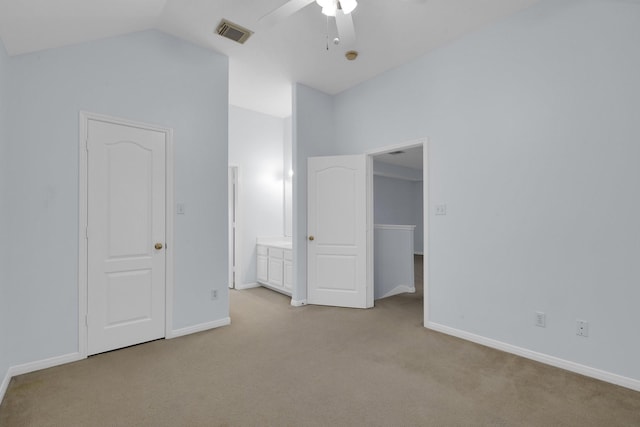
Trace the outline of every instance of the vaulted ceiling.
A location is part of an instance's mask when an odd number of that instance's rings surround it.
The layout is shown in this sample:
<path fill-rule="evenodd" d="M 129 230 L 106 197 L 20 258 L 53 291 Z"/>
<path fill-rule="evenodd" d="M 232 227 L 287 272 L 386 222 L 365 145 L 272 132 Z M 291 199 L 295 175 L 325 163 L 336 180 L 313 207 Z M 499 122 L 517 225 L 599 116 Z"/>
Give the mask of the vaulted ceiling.
<path fill-rule="evenodd" d="M 540 0 L 360 0 L 357 9 L 352 13 L 357 39 L 353 46 L 336 45 L 331 42 L 336 36 L 335 22 L 321 14 L 320 7 L 314 3 L 274 25 L 268 25 L 260 18 L 283 4 L 287 0 L 0 0 L 0 36 L 10 56 L 148 29 L 158 29 L 229 57 L 229 95 L 231 104 L 281 117 L 291 114 L 291 95 L 293 82 L 299 82 L 330 94 L 335 94 L 452 41 L 479 28 L 525 8 Z M 245 44 L 241 45 L 217 35 L 214 30 L 223 17 L 255 32 Z M 360 55 L 356 61 L 347 61 L 344 56 L 345 50 L 356 49 Z"/>

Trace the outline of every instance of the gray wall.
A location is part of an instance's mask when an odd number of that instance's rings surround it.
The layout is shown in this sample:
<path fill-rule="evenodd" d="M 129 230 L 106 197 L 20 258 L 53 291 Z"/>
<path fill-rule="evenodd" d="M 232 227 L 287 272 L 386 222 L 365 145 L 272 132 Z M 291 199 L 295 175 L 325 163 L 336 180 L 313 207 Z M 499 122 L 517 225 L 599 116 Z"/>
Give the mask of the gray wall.
<path fill-rule="evenodd" d="M 177 329 L 228 317 L 227 194 L 228 58 L 154 31 L 140 33 L 10 58 L 9 116 L 10 162 L 6 175 L 11 186 L 1 202 L 9 208 L 9 242 L 11 251 L 6 299 L 9 304 L 7 314 L 12 332 L 6 344 L 10 350 L 9 363 L 15 365 L 78 351 L 77 333 L 78 311 L 78 111 L 83 110 L 166 126 L 174 129 L 176 200 L 187 204 L 187 214 L 176 216 L 175 233 L 175 272 L 174 325 Z M 210 301 L 210 289 L 218 289 L 219 300 Z"/>
<path fill-rule="evenodd" d="M 293 129 L 293 168 L 294 172 L 293 181 L 293 224 L 294 286 L 292 300 L 305 301 L 307 297 L 306 279 L 307 233 L 307 157 L 329 155 L 336 152 L 335 143 L 335 128 L 333 110 L 333 98 L 321 92 L 300 84 L 296 84 L 293 89 L 293 113 L 292 117 Z"/>
<path fill-rule="evenodd" d="M 9 366 L 8 347 L 9 320 L 7 313 L 9 306 L 7 299 L 8 279 L 8 267 L 9 263 L 8 256 L 9 245 L 8 238 L 8 207 L 6 198 L 6 194 L 8 178 L 7 169 L 9 164 L 8 159 L 8 148 L 7 127 L 8 123 L 6 119 L 8 108 L 8 100 L 7 96 L 8 82 L 7 76 L 8 72 L 8 58 L 2 41 L 0 41 L 0 383 L 5 375 Z"/>
<path fill-rule="evenodd" d="M 275 117 L 237 107 L 231 106 L 229 112 L 229 165 L 238 165 L 240 173 L 240 192 L 239 196 L 240 210 L 238 228 L 240 235 L 240 271 L 237 278 L 239 284 L 256 284 L 256 237 L 284 236 L 284 179 L 283 163 L 284 127 L 285 119 Z"/>
<path fill-rule="evenodd" d="M 336 96 L 326 109 L 336 124 L 336 153 L 357 153 L 426 136 L 430 137 L 429 168 L 429 321 L 631 378 L 640 380 L 640 341 L 635 339 L 640 318 L 637 303 L 640 299 L 640 220 L 640 143 L 640 81 L 637 76 L 640 69 L 640 7 L 632 2 L 588 0 L 544 0 L 529 9 Z M 576 318 L 590 322 L 589 338 L 575 336 Z M 547 312 L 547 328 L 534 327 L 534 314 L 536 310 Z M 433 205 L 447 203 L 447 216 L 434 216 Z M 298 103 L 295 107 L 299 116 L 305 105 Z M 307 132 L 298 125 L 298 135 Z"/>

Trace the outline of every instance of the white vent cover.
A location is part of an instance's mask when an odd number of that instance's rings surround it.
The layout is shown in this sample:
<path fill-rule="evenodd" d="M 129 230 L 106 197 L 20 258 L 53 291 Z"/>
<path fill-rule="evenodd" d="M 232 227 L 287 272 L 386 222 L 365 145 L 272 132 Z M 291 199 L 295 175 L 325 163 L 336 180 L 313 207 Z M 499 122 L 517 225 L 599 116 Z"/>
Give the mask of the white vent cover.
<path fill-rule="evenodd" d="M 249 30 L 227 20 L 223 19 L 218 26 L 216 30 L 217 33 L 222 36 L 242 44 L 254 33 Z"/>

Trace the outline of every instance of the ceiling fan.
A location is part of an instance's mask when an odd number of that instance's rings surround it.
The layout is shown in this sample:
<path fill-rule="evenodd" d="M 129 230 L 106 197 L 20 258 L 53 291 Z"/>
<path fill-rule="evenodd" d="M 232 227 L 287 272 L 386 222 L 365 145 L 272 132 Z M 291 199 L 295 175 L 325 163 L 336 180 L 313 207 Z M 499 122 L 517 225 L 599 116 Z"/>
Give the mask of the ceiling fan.
<path fill-rule="evenodd" d="M 260 22 L 264 23 L 269 26 L 274 25 L 304 8 L 313 3 L 317 3 L 322 8 L 322 12 L 327 18 L 331 17 L 335 18 L 338 35 L 338 42 L 343 45 L 349 45 L 355 43 L 355 30 L 351 14 L 357 6 L 357 0 L 289 0 L 284 4 L 261 18 Z"/>

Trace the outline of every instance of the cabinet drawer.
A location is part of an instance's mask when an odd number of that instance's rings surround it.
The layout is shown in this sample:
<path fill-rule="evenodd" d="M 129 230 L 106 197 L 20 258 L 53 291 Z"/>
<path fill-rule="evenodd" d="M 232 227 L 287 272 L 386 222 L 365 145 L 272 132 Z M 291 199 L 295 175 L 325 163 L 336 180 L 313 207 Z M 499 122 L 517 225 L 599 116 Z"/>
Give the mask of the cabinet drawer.
<path fill-rule="evenodd" d="M 257 247 L 257 255 L 267 256 L 268 255 L 268 251 L 267 247 L 259 245 Z"/>
<path fill-rule="evenodd" d="M 284 250 L 284 259 L 290 261 L 294 260 L 293 259 L 292 251 L 290 250 Z"/>
<path fill-rule="evenodd" d="M 268 249 L 269 253 L 269 257 L 274 258 L 282 259 L 283 257 L 283 249 L 271 248 Z"/>

